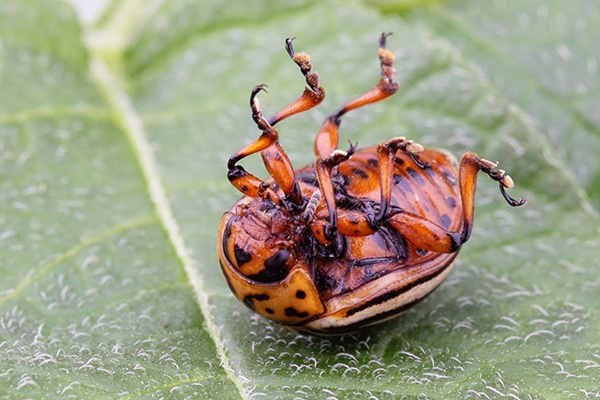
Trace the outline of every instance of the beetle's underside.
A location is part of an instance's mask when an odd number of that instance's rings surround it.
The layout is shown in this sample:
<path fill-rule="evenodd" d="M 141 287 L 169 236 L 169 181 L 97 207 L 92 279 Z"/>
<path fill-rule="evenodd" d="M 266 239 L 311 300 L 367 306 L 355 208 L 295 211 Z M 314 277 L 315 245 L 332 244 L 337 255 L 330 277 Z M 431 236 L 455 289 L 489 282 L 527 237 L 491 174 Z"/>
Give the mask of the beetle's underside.
<path fill-rule="evenodd" d="M 220 229 L 219 250 L 221 266 L 230 286 L 239 299 L 260 314 L 288 326 L 317 333 L 346 331 L 386 320 L 405 311 L 432 291 L 449 272 L 458 250 L 471 234 L 477 173 L 481 170 L 499 183 L 502 195 L 512 207 L 524 204 L 507 195 L 504 189 L 512 187 L 512 179 L 501 170 L 494 170 L 496 165 L 471 153 L 464 154 L 459 164 L 445 152 L 425 148 L 404 138 L 394 138 L 375 147 L 359 150 L 353 145 L 346 151 L 338 150 L 339 126 L 343 115 L 352 110 L 387 98 L 399 89 L 394 81 L 393 54 L 385 48 L 387 34 L 381 34 L 380 45 L 381 79 L 375 87 L 343 106 L 326 119 L 316 137 L 314 146 L 316 157 L 314 164 L 295 171 L 279 142 L 278 131 L 273 126 L 287 117 L 314 107 L 323 100 L 325 93 L 306 53 L 294 53 L 290 38 L 286 42 L 286 49 L 305 77 L 308 85 L 302 95 L 268 120 L 264 118 L 256 96 L 266 86 L 258 85 L 252 92 L 250 101 L 253 119 L 262 133 L 258 140 L 235 153 L 228 162 L 228 177 L 231 183 L 245 195 L 223 218 Z M 273 181 L 264 182 L 238 165 L 239 160 L 259 152 Z"/>

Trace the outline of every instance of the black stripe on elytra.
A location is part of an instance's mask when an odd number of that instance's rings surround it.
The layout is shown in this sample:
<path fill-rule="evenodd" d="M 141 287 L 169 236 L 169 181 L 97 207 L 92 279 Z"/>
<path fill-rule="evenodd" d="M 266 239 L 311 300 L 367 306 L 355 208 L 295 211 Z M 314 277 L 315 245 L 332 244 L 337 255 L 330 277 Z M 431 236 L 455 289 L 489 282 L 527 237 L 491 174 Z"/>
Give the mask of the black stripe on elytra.
<path fill-rule="evenodd" d="M 395 316 L 402 314 L 422 301 L 427 295 L 422 297 L 404 305 L 398 308 L 381 313 L 349 325 L 332 327 L 326 328 L 319 330 L 308 328 L 300 328 L 302 331 L 317 335 L 337 335 L 355 332 L 360 329 L 369 325 L 374 325 L 381 321 L 392 318 Z"/>
<path fill-rule="evenodd" d="M 358 176 L 363 179 L 368 179 L 369 177 L 367 173 L 361 169 L 360 168 L 352 167 L 351 169 L 352 173 Z"/>
<path fill-rule="evenodd" d="M 414 193 L 413 189 L 408 181 L 401 176 L 396 174 L 393 175 L 393 180 L 395 185 L 400 186 L 401 191 L 405 192 Z"/>
<path fill-rule="evenodd" d="M 369 266 L 381 263 L 397 261 L 399 261 L 400 260 L 396 257 L 375 257 L 371 258 L 368 258 L 364 259 L 354 260 L 353 263 L 354 266 Z"/>
<path fill-rule="evenodd" d="M 407 167 L 409 168 L 406 168 L 406 172 L 421 186 L 427 185 L 421 174 L 412 168 L 411 167 Z"/>
<path fill-rule="evenodd" d="M 356 307 L 347 311 L 346 316 L 348 317 L 353 315 L 368 308 L 375 306 L 397 297 L 403 293 L 404 293 L 419 285 L 424 283 L 434 278 L 443 272 L 451 263 L 455 256 L 453 256 L 442 269 L 441 267 L 431 274 L 420 278 L 413 282 L 407 285 L 395 290 L 389 291 L 369 301 L 362 303 Z"/>

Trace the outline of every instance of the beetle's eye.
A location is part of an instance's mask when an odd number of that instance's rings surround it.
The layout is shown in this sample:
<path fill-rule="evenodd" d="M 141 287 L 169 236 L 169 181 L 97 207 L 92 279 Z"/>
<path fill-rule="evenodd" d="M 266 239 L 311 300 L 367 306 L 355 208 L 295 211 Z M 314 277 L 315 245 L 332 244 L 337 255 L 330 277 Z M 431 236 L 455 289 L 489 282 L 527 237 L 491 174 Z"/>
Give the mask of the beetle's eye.
<path fill-rule="evenodd" d="M 289 250 L 284 249 L 280 249 L 272 256 L 266 260 L 264 264 L 267 270 L 280 269 L 284 267 L 291 254 Z"/>

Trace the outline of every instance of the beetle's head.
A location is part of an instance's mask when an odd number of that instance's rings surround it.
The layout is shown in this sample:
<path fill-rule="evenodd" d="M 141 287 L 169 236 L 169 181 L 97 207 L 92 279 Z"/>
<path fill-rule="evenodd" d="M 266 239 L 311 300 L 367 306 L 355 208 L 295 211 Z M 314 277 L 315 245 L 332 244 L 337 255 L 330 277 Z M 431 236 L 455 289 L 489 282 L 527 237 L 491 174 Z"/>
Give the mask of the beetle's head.
<path fill-rule="evenodd" d="M 231 263 L 242 275 L 258 282 L 274 282 L 285 278 L 295 263 L 294 244 L 298 239 L 302 226 L 297 223 L 298 219 L 293 216 L 284 208 L 267 199 L 254 199 L 247 204 L 239 204 L 230 219 L 224 236 L 223 249 Z"/>

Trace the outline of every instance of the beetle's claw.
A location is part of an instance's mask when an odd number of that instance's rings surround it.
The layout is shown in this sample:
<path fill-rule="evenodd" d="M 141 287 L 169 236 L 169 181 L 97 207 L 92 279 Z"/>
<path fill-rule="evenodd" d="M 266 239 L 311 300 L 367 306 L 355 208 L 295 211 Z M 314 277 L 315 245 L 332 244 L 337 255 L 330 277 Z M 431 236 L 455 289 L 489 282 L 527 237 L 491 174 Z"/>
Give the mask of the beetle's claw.
<path fill-rule="evenodd" d="M 297 37 L 290 37 L 292 38 L 287 38 L 285 41 L 285 46 L 286 50 L 291 58 L 294 59 L 294 55 L 295 55 L 292 43 L 296 38 Z"/>
<path fill-rule="evenodd" d="M 525 198 L 521 198 L 520 200 L 516 200 L 506 193 L 505 186 L 501 180 L 499 184 L 499 185 L 501 193 L 508 204 L 513 207 L 517 207 L 521 206 L 525 204 L 526 200 Z"/>
<path fill-rule="evenodd" d="M 389 36 L 393 35 L 393 32 L 383 32 L 380 37 L 379 42 L 379 48 L 384 49 L 385 49 L 386 45 L 386 41 Z"/>
<path fill-rule="evenodd" d="M 349 140 L 348 139 L 349 147 L 346 153 L 347 153 L 347 157 L 350 158 L 355 152 L 357 148 L 358 144 L 358 142 L 355 142 L 354 144 Z"/>

